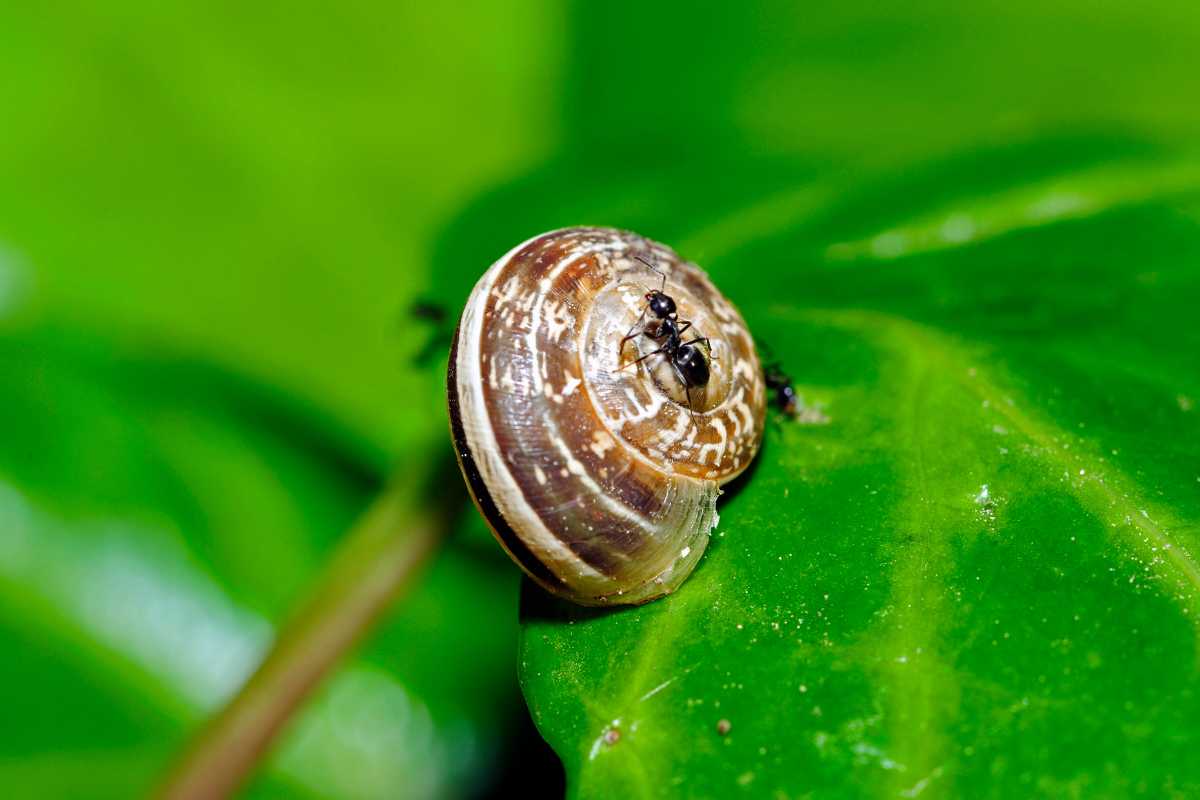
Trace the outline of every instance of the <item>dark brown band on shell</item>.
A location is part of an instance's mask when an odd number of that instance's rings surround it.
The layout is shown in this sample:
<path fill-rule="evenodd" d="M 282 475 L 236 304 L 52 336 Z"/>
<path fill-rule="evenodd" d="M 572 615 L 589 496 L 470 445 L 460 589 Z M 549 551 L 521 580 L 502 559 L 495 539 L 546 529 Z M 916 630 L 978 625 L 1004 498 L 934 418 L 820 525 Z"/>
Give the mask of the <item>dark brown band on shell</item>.
<path fill-rule="evenodd" d="M 513 559 L 529 574 L 547 588 L 563 586 L 563 582 L 537 559 L 500 513 L 484 482 L 467 446 L 461 416 L 458 394 L 456 360 L 460 329 L 456 329 L 453 339 L 447 376 L 447 395 L 452 438 L 455 445 L 456 457 L 474 501 L 497 539 Z"/>

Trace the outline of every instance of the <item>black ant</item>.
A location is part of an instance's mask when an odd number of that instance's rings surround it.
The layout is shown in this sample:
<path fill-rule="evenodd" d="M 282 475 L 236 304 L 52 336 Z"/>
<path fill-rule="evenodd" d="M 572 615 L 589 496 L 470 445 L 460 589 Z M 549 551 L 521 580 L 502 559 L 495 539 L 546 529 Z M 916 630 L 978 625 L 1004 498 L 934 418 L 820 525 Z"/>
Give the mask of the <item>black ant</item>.
<path fill-rule="evenodd" d="M 797 416 L 799 399 L 791 377 L 782 370 L 778 362 L 770 362 L 764 366 L 764 378 L 766 386 L 774 395 L 772 402 L 776 408 L 787 416 L 793 418 Z"/>
<path fill-rule="evenodd" d="M 638 254 L 635 258 L 661 277 L 662 281 L 659 289 L 646 292 L 646 304 L 640 316 L 620 343 L 619 353 L 623 353 L 627 342 L 643 335 L 659 344 L 659 348 L 621 367 L 621 369 L 637 364 L 654 355 L 661 354 L 668 359 L 677 377 L 685 388 L 689 411 L 693 415 L 690 392 L 691 388 L 706 386 L 710 376 L 711 343 L 707 337 L 695 336 L 692 340 L 682 341 L 682 334 L 694 325 L 690 320 L 679 320 L 675 299 L 665 293 L 666 275 L 649 261 Z M 642 327 L 647 312 L 653 315 L 654 319 Z M 704 350 L 700 350 L 699 344 L 703 344 Z"/>
<path fill-rule="evenodd" d="M 775 356 L 773 350 L 767 342 L 762 340 L 755 342 L 763 357 L 763 370 L 764 382 L 767 388 L 773 395 L 771 402 L 776 408 L 786 416 L 793 419 L 797 417 L 802 405 L 800 398 L 794 387 L 792 377 L 783 370 L 781 362 Z"/>
<path fill-rule="evenodd" d="M 795 388 L 792 377 L 783 370 L 781 363 L 772 356 L 770 348 L 765 342 L 759 342 L 759 348 L 771 359 L 764 362 L 763 369 L 764 382 L 768 390 L 772 393 L 771 404 L 787 418 L 798 423 L 816 425 L 829 423 L 829 419 L 818 406 L 807 406 Z"/>

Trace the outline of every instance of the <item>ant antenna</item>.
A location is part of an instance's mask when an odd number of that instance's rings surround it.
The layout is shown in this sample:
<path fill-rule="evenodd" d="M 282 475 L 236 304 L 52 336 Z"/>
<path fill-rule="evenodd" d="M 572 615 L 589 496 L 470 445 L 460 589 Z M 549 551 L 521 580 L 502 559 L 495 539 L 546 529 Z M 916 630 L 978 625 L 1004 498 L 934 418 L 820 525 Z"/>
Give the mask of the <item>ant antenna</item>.
<path fill-rule="evenodd" d="M 633 257 L 642 263 L 661 277 L 662 281 L 660 288 L 660 293 L 665 290 L 666 275 L 651 262 L 636 253 Z"/>

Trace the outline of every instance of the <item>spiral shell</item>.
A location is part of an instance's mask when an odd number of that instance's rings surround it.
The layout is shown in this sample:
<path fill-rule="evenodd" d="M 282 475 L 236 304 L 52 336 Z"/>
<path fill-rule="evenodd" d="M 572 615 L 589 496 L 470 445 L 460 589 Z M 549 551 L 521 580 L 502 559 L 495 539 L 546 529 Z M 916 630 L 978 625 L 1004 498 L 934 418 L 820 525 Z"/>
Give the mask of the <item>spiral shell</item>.
<path fill-rule="evenodd" d="M 477 283 L 463 313 L 450 357 L 448 393 L 452 431 L 459 463 L 476 503 L 503 547 L 534 580 L 553 593 L 586 605 L 644 602 L 674 590 L 695 567 L 718 520 L 715 506 L 720 486 L 744 471 L 759 449 L 765 410 L 764 382 L 751 337 L 740 315 L 697 266 L 683 261 L 669 248 L 635 234 L 612 229 L 579 227 L 545 233 L 519 245 L 494 264 Z M 650 260 L 665 276 L 665 292 L 676 300 L 679 319 L 693 322 L 691 333 L 710 339 L 710 378 L 705 386 L 686 389 L 662 353 L 631 364 L 660 345 L 645 335 L 620 344 L 646 307 L 645 295 L 663 280 L 634 256 Z"/>

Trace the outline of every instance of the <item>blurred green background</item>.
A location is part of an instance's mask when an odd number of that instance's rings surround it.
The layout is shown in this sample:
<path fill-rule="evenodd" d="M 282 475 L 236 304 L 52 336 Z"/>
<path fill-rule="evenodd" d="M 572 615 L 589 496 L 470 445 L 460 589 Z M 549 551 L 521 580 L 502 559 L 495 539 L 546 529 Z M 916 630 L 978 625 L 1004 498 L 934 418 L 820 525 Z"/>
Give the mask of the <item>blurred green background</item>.
<path fill-rule="evenodd" d="M 511 245 L 546 229 L 579 222 L 634 227 L 704 264 L 850 194 L 866 215 L 953 202 L 964 183 L 978 196 L 1033 176 L 1109 160 L 1191 152 L 1200 132 L 1200 10 L 1193 2 L 1008 2 L 743 3 L 708 6 L 679 3 L 234 4 L 6 4 L 0 11 L 0 665 L 0 783 L 7 797 L 131 797 L 145 790 L 198 723 L 237 688 L 271 640 L 273 630 L 394 465 L 445 430 L 440 363 L 415 363 L 436 330 L 408 313 L 417 299 L 459 308 L 474 278 Z M 517 685 L 518 575 L 471 516 L 410 595 L 293 724 L 248 794 L 263 797 L 464 797 L 492 795 L 544 773 L 537 787 L 560 792 L 557 764 L 531 729 Z M 1152 179 L 1105 186 L 1126 199 L 1182 180 L 1166 157 Z M 843 217 L 827 241 L 853 242 L 872 231 Z M 921 197 L 901 190 L 920 175 Z"/>

